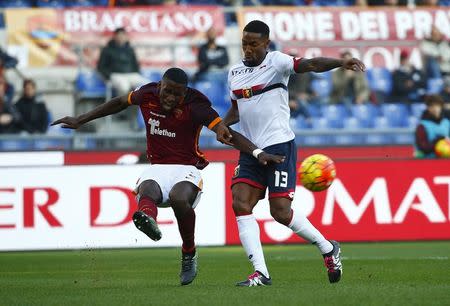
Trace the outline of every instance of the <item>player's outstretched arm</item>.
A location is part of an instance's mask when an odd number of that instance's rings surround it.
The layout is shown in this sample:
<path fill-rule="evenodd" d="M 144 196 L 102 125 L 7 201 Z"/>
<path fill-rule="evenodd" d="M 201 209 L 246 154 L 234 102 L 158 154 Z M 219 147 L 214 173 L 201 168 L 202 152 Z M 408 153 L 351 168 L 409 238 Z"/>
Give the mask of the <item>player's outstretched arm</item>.
<path fill-rule="evenodd" d="M 266 165 L 269 163 L 280 163 L 284 162 L 285 158 L 284 156 L 275 155 L 267 153 L 260 149 L 248 139 L 246 137 L 230 128 L 229 129 L 232 137 L 230 140 L 232 144 L 236 149 L 240 151 L 255 156 L 261 164 Z"/>
<path fill-rule="evenodd" d="M 57 120 L 50 124 L 53 125 L 62 124 L 62 128 L 76 129 L 86 123 L 95 119 L 107 116 L 113 114 L 117 113 L 125 109 L 129 106 L 127 96 L 119 96 L 121 97 L 116 97 L 96 107 L 90 111 L 77 117 L 73 117 L 67 116 Z"/>
<path fill-rule="evenodd" d="M 239 122 L 239 112 L 236 103 L 232 103 L 231 107 L 230 108 L 225 116 L 223 120 L 223 122 L 226 126 L 230 126 L 234 124 Z"/>
<path fill-rule="evenodd" d="M 323 57 L 315 57 L 317 58 L 305 59 L 301 59 L 294 70 L 298 73 L 311 72 L 323 72 L 331 70 L 337 68 L 342 67 L 345 69 L 356 71 L 365 71 L 365 66 L 363 62 L 355 58 L 347 59 L 348 60 Z"/>

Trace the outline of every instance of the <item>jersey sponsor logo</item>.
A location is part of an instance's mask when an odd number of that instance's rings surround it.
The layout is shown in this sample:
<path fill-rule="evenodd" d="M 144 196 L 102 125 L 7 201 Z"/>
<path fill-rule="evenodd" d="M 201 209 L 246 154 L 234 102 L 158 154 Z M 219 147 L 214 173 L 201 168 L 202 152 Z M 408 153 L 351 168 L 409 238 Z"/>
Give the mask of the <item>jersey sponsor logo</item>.
<path fill-rule="evenodd" d="M 158 117 L 165 118 L 166 118 L 166 115 L 153 112 L 154 111 L 150 111 L 150 115 L 151 114 Z"/>
<path fill-rule="evenodd" d="M 160 124 L 160 121 L 159 120 L 150 118 L 148 121 L 148 123 L 150 126 L 150 134 L 153 135 L 158 135 L 167 137 L 174 138 L 176 137 L 176 133 L 168 131 L 167 129 L 161 129 L 159 128 Z"/>
<path fill-rule="evenodd" d="M 245 68 L 241 69 L 238 69 L 234 70 L 231 72 L 232 76 L 244 74 L 248 73 L 252 73 L 254 70 L 254 68 Z"/>

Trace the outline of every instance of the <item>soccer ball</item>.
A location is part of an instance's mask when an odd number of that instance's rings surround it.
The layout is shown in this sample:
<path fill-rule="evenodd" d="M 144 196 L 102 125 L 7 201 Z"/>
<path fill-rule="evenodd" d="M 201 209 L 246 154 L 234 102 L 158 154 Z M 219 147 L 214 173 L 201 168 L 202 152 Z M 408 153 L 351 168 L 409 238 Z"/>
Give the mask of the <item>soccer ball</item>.
<path fill-rule="evenodd" d="M 446 138 L 439 140 L 435 145 L 435 152 L 438 157 L 445 158 L 450 158 L 450 139 Z"/>
<path fill-rule="evenodd" d="M 336 170 L 335 165 L 332 159 L 325 155 L 321 154 L 315 154 L 306 158 L 302 163 L 298 171 L 299 178 L 303 186 L 307 189 L 315 192 L 324 190 L 328 188 L 332 183 L 336 175 Z"/>

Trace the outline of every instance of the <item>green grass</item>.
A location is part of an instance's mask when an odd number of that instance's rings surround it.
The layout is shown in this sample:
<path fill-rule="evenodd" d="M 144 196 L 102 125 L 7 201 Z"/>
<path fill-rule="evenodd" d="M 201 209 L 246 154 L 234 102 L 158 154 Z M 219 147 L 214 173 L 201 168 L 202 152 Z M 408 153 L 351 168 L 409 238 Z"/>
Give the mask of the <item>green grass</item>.
<path fill-rule="evenodd" d="M 239 288 L 234 286 L 235 282 L 243 279 L 252 271 L 241 247 L 199 248 L 199 275 L 192 285 L 180 287 L 178 277 L 180 262 L 179 249 L 98 250 L 39 252 L 18 252 L 0 253 L 0 305 L 182 305 L 186 306 L 211 305 L 373 305 L 450 305 L 450 242 L 428 242 L 424 243 L 395 243 L 343 244 L 344 274 L 340 283 L 331 285 L 328 281 L 323 263 L 315 247 L 307 245 L 283 246 L 265 246 L 266 260 L 273 279 L 273 287 Z"/>

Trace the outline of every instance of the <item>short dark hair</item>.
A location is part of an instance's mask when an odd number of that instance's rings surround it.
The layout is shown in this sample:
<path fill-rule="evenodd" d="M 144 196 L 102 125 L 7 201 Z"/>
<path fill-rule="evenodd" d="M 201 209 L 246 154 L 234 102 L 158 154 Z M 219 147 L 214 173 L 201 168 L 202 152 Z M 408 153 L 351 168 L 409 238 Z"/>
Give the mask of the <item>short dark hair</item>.
<path fill-rule="evenodd" d="M 188 82 L 188 77 L 184 70 L 174 67 L 172 68 L 167 69 L 163 75 L 163 79 L 167 79 L 186 86 Z"/>
<path fill-rule="evenodd" d="M 116 29 L 115 28 L 114 34 L 125 33 L 126 33 L 126 29 L 124 27 L 120 27 Z"/>
<path fill-rule="evenodd" d="M 250 22 L 244 27 L 243 31 L 248 32 L 260 34 L 264 37 L 268 38 L 270 34 L 270 30 L 267 24 L 259 20 L 254 20 Z"/>
<path fill-rule="evenodd" d="M 36 84 L 34 80 L 30 79 L 25 79 L 23 82 L 23 88 L 24 88 L 29 84 L 33 85 L 33 87 L 36 87 Z"/>
<path fill-rule="evenodd" d="M 425 98 L 425 103 L 428 107 L 429 106 L 437 104 L 442 106 L 444 105 L 444 101 L 442 97 L 438 95 L 427 95 Z"/>

